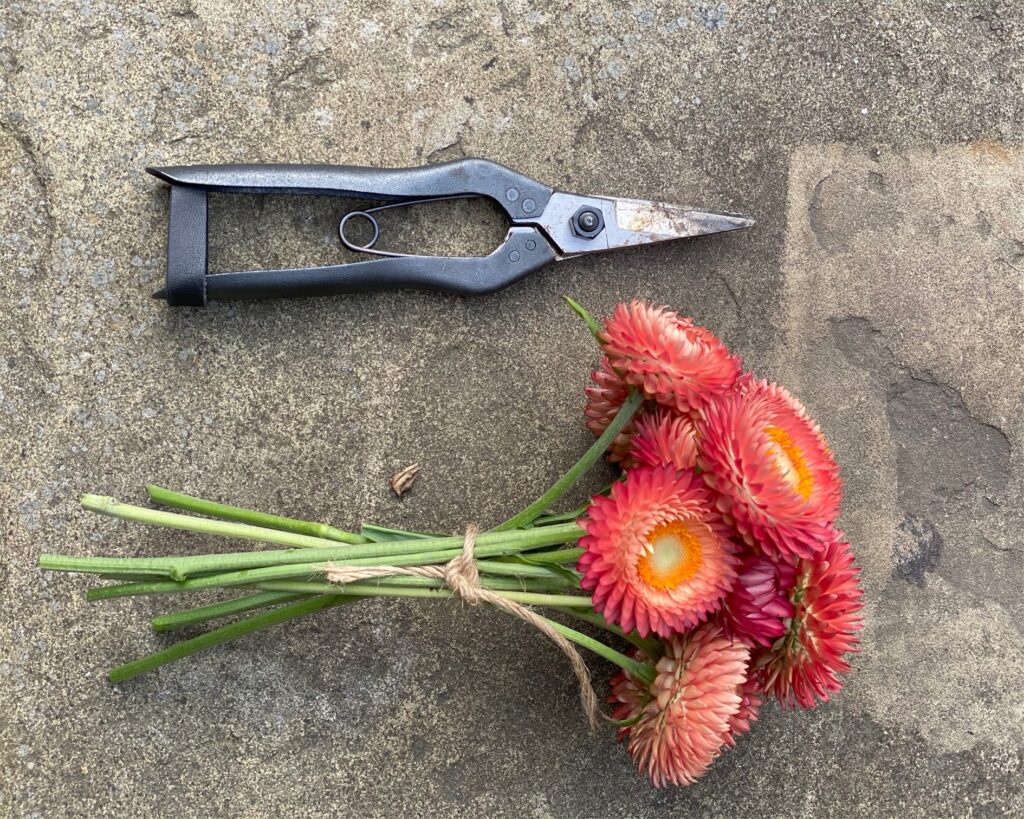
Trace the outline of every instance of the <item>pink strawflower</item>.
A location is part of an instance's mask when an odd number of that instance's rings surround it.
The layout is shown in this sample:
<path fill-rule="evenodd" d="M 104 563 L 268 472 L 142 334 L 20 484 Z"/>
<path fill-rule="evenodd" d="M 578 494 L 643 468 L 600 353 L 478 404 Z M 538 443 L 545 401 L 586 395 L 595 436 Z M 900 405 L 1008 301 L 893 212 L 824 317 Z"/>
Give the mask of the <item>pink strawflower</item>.
<path fill-rule="evenodd" d="M 852 552 L 840 533 L 835 532 L 825 549 L 811 559 L 799 561 L 797 581 L 791 594 L 794 612 L 785 633 L 759 662 L 765 678 L 765 690 L 772 692 L 783 705 L 810 708 L 829 699 L 831 694 L 843 687 L 839 675 L 850 671 L 846 655 L 857 650 L 857 633 L 862 625 L 861 615 L 863 591 L 859 583 L 859 569 L 854 565 Z"/>
<path fill-rule="evenodd" d="M 730 732 L 725 741 L 728 746 L 734 747 L 736 738 L 749 731 L 752 722 L 756 721 L 760 708 L 763 703 L 763 680 L 760 674 L 748 669 L 748 675 L 738 689 L 741 703 L 739 708 L 729 721 Z"/>
<path fill-rule="evenodd" d="M 618 722 L 635 723 L 645 707 L 651 700 L 650 688 L 642 679 L 636 678 L 620 669 L 610 680 L 610 692 L 606 701 L 613 705 L 611 719 Z M 651 658 L 637 648 L 629 649 L 629 657 L 644 663 L 651 663 Z M 627 738 L 632 724 L 618 726 L 617 738 L 621 741 Z"/>
<path fill-rule="evenodd" d="M 603 433 L 621 408 L 629 394 L 630 387 L 611 367 L 606 356 L 602 358 L 599 369 L 590 374 L 594 385 L 585 389 L 586 401 L 585 413 L 587 427 L 597 438 Z M 635 464 L 631 451 L 631 443 L 635 428 L 641 409 L 619 433 L 613 440 L 607 452 L 607 459 L 612 462 L 621 462 L 622 467 L 627 468 Z"/>
<path fill-rule="evenodd" d="M 788 561 L 776 562 L 752 553 L 745 558 L 737 571 L 737 579 L 722 608 L 722 620 L 727 632 L 750 645 L 769 646 L 786 631 L 785 619 L 793 617 L 794 610 L 789 597 L 796 579 L 796 567 Z"/>
<path fill-rule="evenodd" d="M 645 773 L 656 787 L 693 784 L 731 741 L 734 721 L 744 702 L 741 692 L 747 678 L 749 650 L 745 645 L 730 640 L 718 624 L 708 623 L 688 634 L 674 636 L 666 641 L 664 654 L 656 664 L 656 679 L 649 688 L 625 673 L 617 675 L 612 684 L 612 699 L 621 705 L 615 712 L 616 718 L 638 720 L 620 732 L 639 770 Z"/>
<path fill-rule="evenodd" d="M 693 325 L 689 319 L 680 317 L 676 312 L 639 301 L 619 304 L 607 322 L 601 335 L 605 353 L 612 368 L 621 374 L 626 383 L 641 389 L 645 395 L 681 414 L 685 414 L 732 388 L 740 372 L 740 359 L 731 355 L 726 347 L 707 329 Z"/>
<path fill-rule="evenodd" d="M 744 393 L 757 384 L 758 380 L 751 371 L 743 371 L 738 377 L 732 389 L 737 392 Z"/>
<path fill-rule="evenodd" d="M 735 580 L 735 544 L 729 540 L 729 531 L 715 511 L 712 497 L 701 479 L 692 471 L 678 472 L 673 466 L 636 467 L 626 473 L 625 480 L 614 484 L 609 495 L 594 497 L 585 517 L 578 521 L 587 534 L 579 541 L 584 550 L 577 567 L 582 574 L 581 587 L 592 592 L 594 609 L 627 632 L 635 630 L 643 637 L 653 632 L 665 636 L 693 627 L 718 608 Z"/>
<path fill-rule="evenodd" d="M 783 388 L 762 380 L 748 384 L 744 389 L 721 397 L 704 407 L 697 423 L 700 446 L 698 464 L 708 485 L 719 495 L 719 509 L 748 543 L 774 559 L 810 557 L 825 547 L 831 526 L 839 512 L 841 484 L 834 458 L 817 424 L 809 416 L 801 403 Z"/>
<path fill-rule="evenodd" d="M 633 459 L 636 463 L 649 466 L 672 465 L 679 471 L 691 469 L 696 465 L 697 449 L 697 441 L 695 427 L 689 417 L 675 414 L 661 407 L 641 417 L 636 421 L 634 434 L 631 442 Z"/>

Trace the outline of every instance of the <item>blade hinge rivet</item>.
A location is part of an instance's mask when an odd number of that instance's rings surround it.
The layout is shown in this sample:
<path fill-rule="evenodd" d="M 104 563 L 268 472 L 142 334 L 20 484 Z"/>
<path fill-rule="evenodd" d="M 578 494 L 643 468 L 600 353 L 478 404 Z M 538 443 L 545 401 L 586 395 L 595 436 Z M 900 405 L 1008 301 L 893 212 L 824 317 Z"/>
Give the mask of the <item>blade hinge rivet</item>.
<path fill-rule="evenodd" d="M 582 238 L 590 239 L 595 237 L 604 229 L 604 221 L 602 213 L 600 211 L 588 206 L 584 206 L 579 209 L 572 218 L 571 223 L 574 234 Z"/>

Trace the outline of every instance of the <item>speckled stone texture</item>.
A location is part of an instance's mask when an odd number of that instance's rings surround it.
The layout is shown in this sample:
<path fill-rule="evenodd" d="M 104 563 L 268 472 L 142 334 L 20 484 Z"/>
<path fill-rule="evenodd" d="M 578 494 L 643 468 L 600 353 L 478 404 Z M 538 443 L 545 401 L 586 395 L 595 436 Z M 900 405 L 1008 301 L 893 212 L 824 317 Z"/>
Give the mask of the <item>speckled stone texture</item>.
<path fill-rule="evenodd" d="M 0 814 L 5 816 L 586 816 L 995 815 L 1024 813 L 1022 407 L 1024 12 L 1014 2 L 720 3 L 475 2 L 19 2 L 0 7 Z M 447 531 L 500 520 L 540 492 L 586 448 L 580 393 L 596 357 L 592 340 L 559 302 L 567 292 L 599 313 L 634 295 L 678 306 L 722 335 L 760 374 L 785 381 L 804 398 L 831 438 L 848 484 L 843 524 L 857 548 L 868 597 L 863 647 L 843 694 L 810 714 L 767 708 L 753 730 L 694 788 L 656 792 L 635 774 L 610 730 L 588 734 L 564 658 L 525 626 L 495 612 L 417 602 L 366 602 L 268 631 L 115 688 L 104 682 L 105 669 L 166 644 L 145 622 L 173 604 L 165 598 L 84 604 L 85 579 L 36 572 L 39 552 L 142 554 L 222 548 L 224 544 L 86 517 L 75 503 L 84 490 L 141 502 L 146 481 L 269 510 L 354 526 L 361 519 Z M 752 213 L 759 225 L 743 233 L 562 263 L 495 295 L 474 300 L 405 292 L 176 311 L 148 297 L 162 280 L 167 195 L 146 164 L 284 160 L 407 166 L 465 155 L 492 157 L 562 189 L 685 202 Z M 338 201 L 242 199 L 214 202 L 213 257 L 218 269 L 335 260 Z M 442 251 L 494 243 L 494 210 L 464 204 L 389 227 L 389 238 Z M 413 490 L 399 502 L 386 485 L 392 471 L 415 461 L 423 470 Z M 570 502 L 607 479 L 594 473 Z M 602 688 L 612 668 L 591 662 Z"/>

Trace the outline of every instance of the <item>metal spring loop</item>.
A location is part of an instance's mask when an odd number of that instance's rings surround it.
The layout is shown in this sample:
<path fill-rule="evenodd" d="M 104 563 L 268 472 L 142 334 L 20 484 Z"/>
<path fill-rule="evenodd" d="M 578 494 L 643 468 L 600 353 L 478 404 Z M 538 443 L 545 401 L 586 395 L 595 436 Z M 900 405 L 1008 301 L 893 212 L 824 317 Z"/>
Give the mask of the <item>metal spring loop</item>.
<path fill-rule="evenodd" d="M 369 254 L 388 258 L 417 256 L 418 254 L 385 251 L 374 249 L 380 235 L 380 226 L 373 214 L 386 210 L 435 202 L 471 198 L 477 198 L 477 194 L 458 194 L 397 202 L 363 210 L 351 211 L 343 216 L 339 222 L 338 231 L 339 238 L 344 247 L 352 252 Z M 369 241 L 363 245 L 359 245 L 349 240 L 345 234 L 346 225 L 353 217 L 360 217 L 366 219 L 372 227 L 373 233 Z"/>

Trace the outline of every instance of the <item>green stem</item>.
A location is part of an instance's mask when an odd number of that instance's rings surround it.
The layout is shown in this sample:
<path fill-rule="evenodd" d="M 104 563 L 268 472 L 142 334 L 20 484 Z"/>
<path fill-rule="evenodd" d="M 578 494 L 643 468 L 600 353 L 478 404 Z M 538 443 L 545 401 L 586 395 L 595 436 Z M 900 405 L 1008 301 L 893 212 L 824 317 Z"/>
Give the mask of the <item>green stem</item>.
<path fill-rule="evenodd" d="M 564 513 L 548 515 L 544 515 L 536 519 L 533 523 L 534 526 L 542 526 L 575 521 L 584 516 L 591 504 L 591 499 L 587 502 L 573 510 Z M 594 494 L 597 495 L 608 495 L 614 483 L 613 481 Z"/>
<path fill-rule="evenodd" d="M 587 622 L 605 630 L 627 641 L 642 651 L 650 658 L 659 658 L 663 653 L 661 643 L 655 639 L 646 639 L 639 636 L 635 631 L 627 634 L 618 626 L 607 622 L 603 616 L 594 611 L 566 608 L 559 610 L 580 620 Z"/>
<path fill-rule="evenodd" d="M 612 421 L 599 438 L 575 465 L 546 492 L 535 501 L 513 517 L 496 527 L 493 531 L 505 531 L 519 529 L 529 525 L 571 488 L 578 478 L 595 463 L 603 455 L 614 439 L 629 422 L 643 401 L 643 393 L 633 390 L 630 394 Z"/>
<path fill-rule="evenodd" d="M 639 662 L 593 638 L 548 618 L 541 617 L 543 620 L 560 634 L 576 644 L 588 649 L 622 668 L 632 676 L 636 677 L 650 684 L 654 682 L 655 676 L 654 669 L 649 665 Z"/>
<path fill-rule="evenodd" d="M 328 564 L 322 560 L 303 564 L 290 564 L 242 570 L 237 572 L 206 573 L 183 581 L 151 580 L 144 575 L 128 576 L 107 575 L 100 578 L 138 581 L 90 589 L 85 598 L 92 602 L 116 597 L 186 592 L 218 587 L 248 585 L 254 582 L 322 573 Z M 461 548 L 425 553 L 416 553 L 408 555 L 332 561 L 330 565 L 356 567 L 393 565 L 400 566 L 443 564 L 462 553 Z M 567 585 L 564 576 L 545 567 L 527 564 L 480 560 L 476 564 L 482 573 L 487 574 L 558 581 L 560 587 Z M 508 551 L 509 547 L 499 544 L 495 546 L 485 546 L 478 550 L 497 555 Z"/>
<path fill-rule="evenodd" d="M 127 572 L 107 571 L 96 575 L 99 580 L 116 580 L 120 582 L 151 582 L 153 574 Z"/>
<path fill-rule="evenodd" d="M 294 619 L 337 605 L 352 602 L 354 598 L 335 596 L 331 597 L 315 597 L 279 607 L 270 611 L 234 622 L 194 638 L 176 643 L 166 649 L 118 667 L 109 672 L 108 677 L 112 683 L 118 683 L 203 650 L 264 628 Z"/>
<path fill-rule="evenodd" d="M 322 574 L 328 564 L 320 562 L 263 567 L 233 572 L 227 572 L 179 581 L 150 581 L 126 583 L 89 589 L 85 598 L 91 602 L 128 596 L 191 592 L 210 589 L 252 585 L 265 580 L 271 580 L 318 575 Z"/>
<path fill-rule="evenodd" d="M 158 616 L 152 619 L 151 626 L 157 632 L 169 631 L 223 617 L 246 612 L 265 607 L 304 599 L 307 595 L 277 592 L 261 592 L 221 602 Z"/>
<path fill-rule="evenodd" d="M 387 527 L 371 523 L 362 523 L 359 533 L 367 540 L 379 542 L 398 540 L 436 538 L 444 535 L 432 533 L 417 532 Z"/>
<path fill-rule="evenodd" d="M 266 567 L 222 574 L 178 582 L 168 581 L 129 583 L 90 589 L 85 597 L 89 602 L 128 596 L 180 593 L 217 588 L 227 588 L 239 586 L 251 586 L 274 580 L 321 575 L 326 569 L 327 563 Z M 509 577 L 485 577 L 480 578 L 481 587 L 495 590 L 529 591 L 544 592 L 565 588 L 570 585 L 564 578 L 555 577 L 544 579 Z M 437 578 L 397 575 L 392 575 L 365 581 L 391 586 L 415 586 L 431 588 L 440 588 L 444 586 L 444 580 Z"/>
<path fill-rule="evenodd" d="M 366 539 L 357 534 L 345 531 L 327 524 L 302 520 L 255 511 L 244 508 L 212 501 L 176 492 L 150 483 L 146 488 L 150 499 L 159 504 L 225 520 L 247 523 L 257 526 L 302 534 L 338 542 L 353 543 L 365 543 Z"/>
<path fill-rule="evenodd" d="M 556 564 L 575 563 L 584 552 L 583 548 L 571 548 L 568 549 L 532 552 L 522 556 L 534 564 Z"/>
<path fill-rule="evenodd" d="M 475 547 L 478 568 L 485 573 L 513 576 L 561 576 L 555 572 L 525 563 L 509 563 L 483 559 L 503 557 L 518 554 L 524 550 L 516 542 L 500 541 Z M 344 566 L 382 566 L 387 565 L 404 566 L 441 564 L 446 563 L 463 552 L 461 547 L 396 555 L 392 554 L 374 557 L 332 560 L 335 565 Z M 544 555 L 550 552 L 528 552 L 531 562 L 551 562 L 549 561 L 533 561 L 534 555 Z M 513 565 L 520 568 L 508 568 Z"/>
<path fill-rule="evenodd" d="M 510 577 L 491 577 L 483 576 L 478 580 L 481 587 L 492 591 L 509 592 L 544 593 L 564 590 L 571 585 L 561 578 L 549 579 L 533 579 Z M 380 586 L 393 587 L 446 588 L 445 580 L 438 578 L 398 575 L 393 575 L 364 580 L 357 583 L 338 584 L 343 592 L 354 586 L 360 587 L 373 584 Z"/>
<path fill-rule="evenodd" d="M 533 526 L 543 526 L 574 521 L 580 518 L 586 511 L 590 507 L 588 503 L 571 511 L 559 514 L 546 515 L 539 517 L 533 522 Z"/>
<path fill-rule="evenodd" d="M 552 579 L 565 580 L 565 575 L 558 571 L 553 571 L 545 566 L 533 565 L 529 563 L 511 562 L 496 560 L 477 560 L 476 565 L 481 574 L 518 577 Z"/>
<path fill-rule="evenodd" d="M 437 589 L 380 585 L 364 582 L 341 585 L 325 582 L 271 581 L 258 584 L 259 589 L 270 591 L 285 591 L 299 593 L 334 595 L 338 594 L 365 597 L 405 597 L 443 599 L 450 599 L 454 593 L 447 589 Z M 495 591 L 499 595 L 520 604 L 555 607 L 575 607 L 588 608 L 592 607 L 591 597 L 572 595 L 562 595 L 512 591 Z"/>
<path fill-rule="evenodd" d="M 239 522 L 201 518 L 153 509 L 120 502 L 111 497 L 86 494 L 80 498 L 81 506 L 88 511 L 130 521 L 218 536 L 231 537 L 285 545 L 297 548 L 337 548 L 339 542 L 316 536 Z"/>
<path fill-rule="evenodd" d="M 40 555 L 38 567 L 51 570 L 98 573 L 113 572 L 168 576 L 179 581 L 199 572 L 219 572 L 267 566 L 324 561 L 347 561 L 359 558 L 390 558 L 400 555 L 461 548 L 463 541 L 461 537 L 431 538 L 380 543 L 341 545 L 309 536 L 257 527 L 245 524 L 191 517 L 119 503 L 113 499 L 88 495 L 83 498 L 84 508 L 121 518 L 208 534 L 281 544 L 292 548 L 183 557 L 147 558 L 84 558 L 48 554 Z M 501 546 L 499 553 L 524 551 L 571 542 L 579 538 L 583 532 L 574 524 L 545 527 L 535 531 L 483 533 L 476 538 L 480 547 Z"/>
<path fill-rule="evenodd" d="M 572 310 L 583 319 L 591 333 L 599 344 L 603 346 L 604 342 L 601 336 L 601 329 L 599 325 L 589 312 L 574 300 L 568 296 L 563 296 L 563 298 Z"/>

